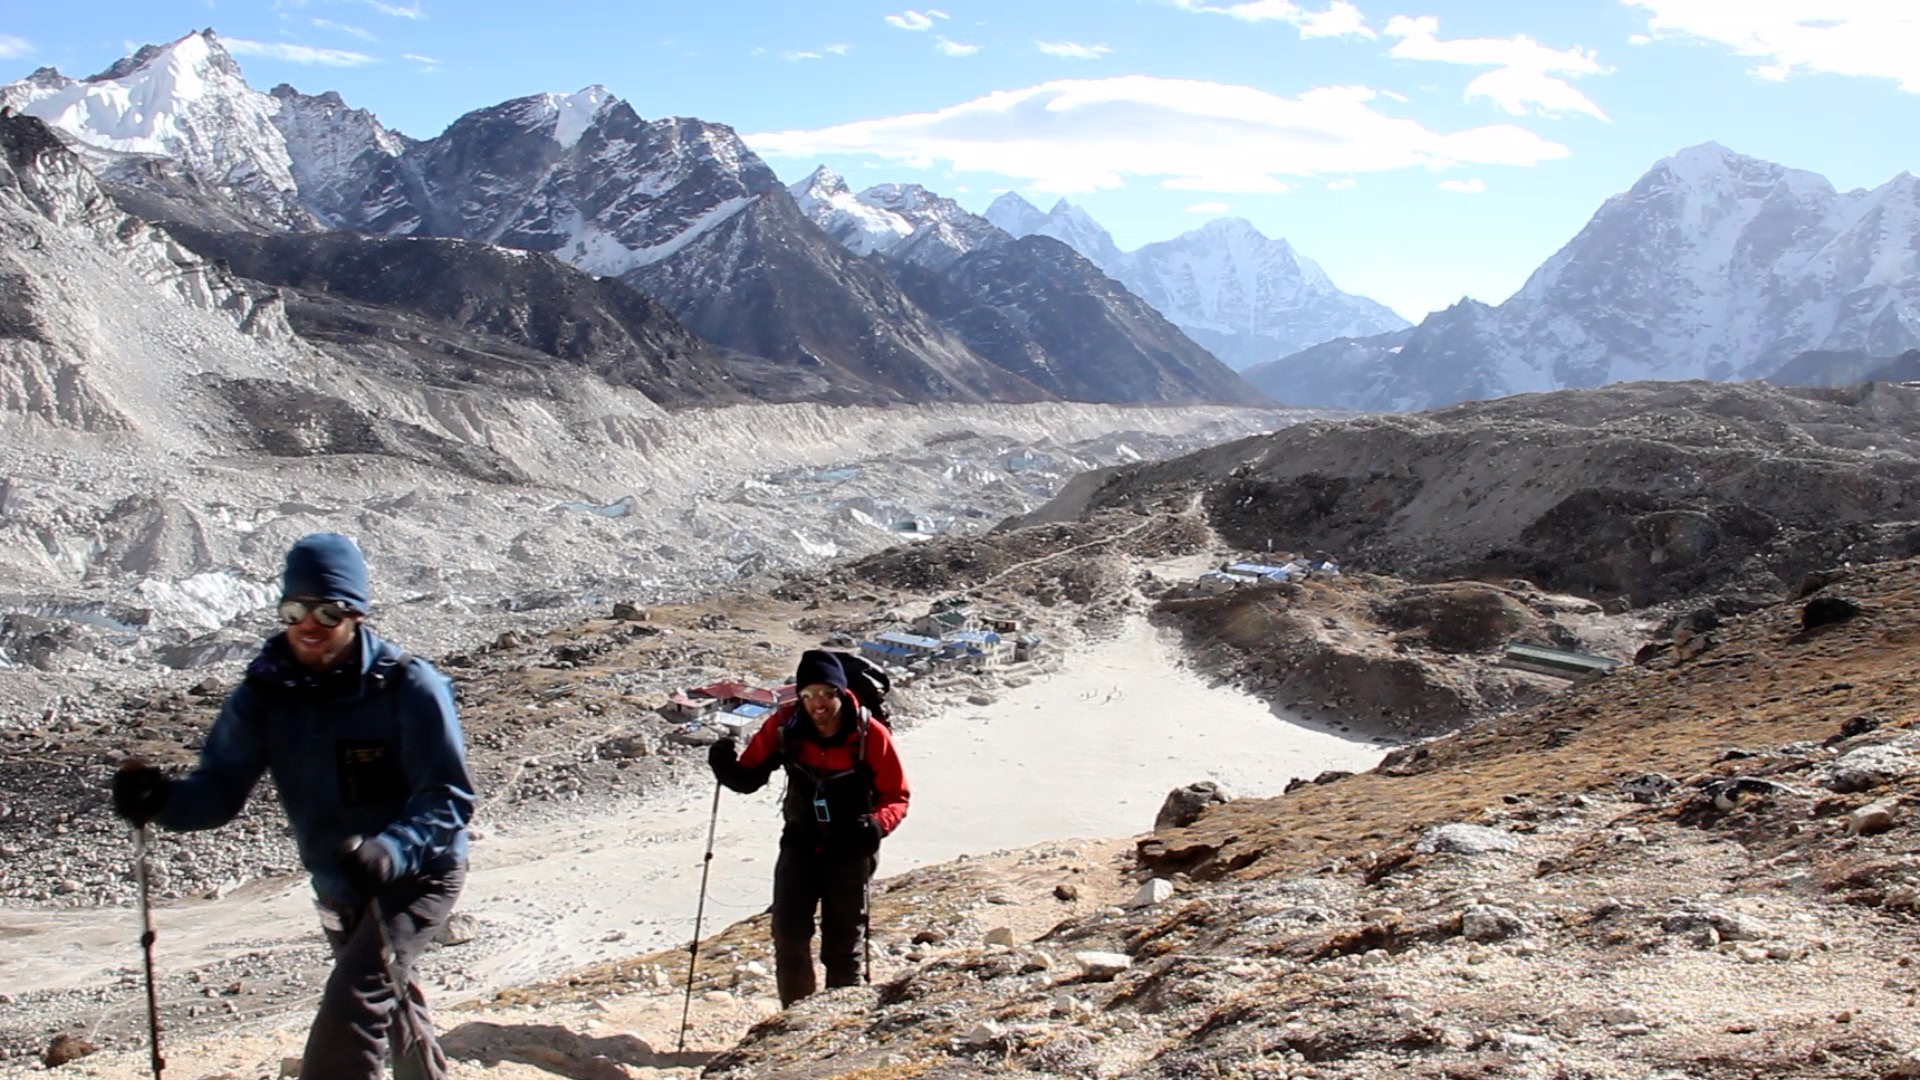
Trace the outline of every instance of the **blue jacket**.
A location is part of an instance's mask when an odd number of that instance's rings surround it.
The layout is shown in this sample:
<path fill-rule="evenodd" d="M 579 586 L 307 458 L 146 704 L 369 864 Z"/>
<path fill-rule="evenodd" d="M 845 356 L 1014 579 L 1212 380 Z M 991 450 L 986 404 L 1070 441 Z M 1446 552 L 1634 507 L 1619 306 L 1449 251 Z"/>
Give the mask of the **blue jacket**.
<path fill-rule="evenodd" d="M 359 631 L 359 665 L 317 677 L 295 665 L 282 634 L 270 639 L 212 725 L 195 772 L 173 783 L 158 822 L 177 831 L 220 827 L 239 813 L 263 771 L 270 771 L 319 899 L 349 906 L 362 901 L 339 870 L 338 844 L 350 835 L 369 838 L 388 847 L 398 877 L 466 865 L 466 826 L 476 802 L 464 755 L 464 739 L 448 679 L 422 659 L 409 657 L 362 625 Z"/>

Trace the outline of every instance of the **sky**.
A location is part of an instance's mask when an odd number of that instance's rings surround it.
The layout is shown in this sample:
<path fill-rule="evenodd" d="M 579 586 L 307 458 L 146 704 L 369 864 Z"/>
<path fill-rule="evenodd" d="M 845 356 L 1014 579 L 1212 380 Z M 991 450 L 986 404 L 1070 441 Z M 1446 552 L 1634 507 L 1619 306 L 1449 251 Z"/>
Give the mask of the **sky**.
<path fill-rule="evenodd" d="M 412 137 L 432 137 L 464 112 L 528 94 L 604 85 L 646 117 L 691 116 L 732 126 L 788 182 L 826 163 L 857 188 L 884 181 L 921 183 L 977 211 L 1010 189 L 1045 209 L 1062 196 L 1088 209 L 1126 250 L 1173 237 L 1216 216 L 1240 216 L 1319 263 L 1339 287 L 1383 302 L 1413 320 L 1463 298 L 1504 301 L 1600 207 L 1666 156 L 1702 141 L 1825 176 L 1840 190 L 1877 187 L 1920 161 L 1920 0 L 1217 0 L 939 0 L 936 8 L 834 0 L 711 0 L 697 4 L 559 0 L 543 5 L 486 0 L 92 0 L 82 7 L 15 3 L 0 11 L 0 83 L 49 64 L 74 77 L 97 72 L 138 46 L 213 27 L 260 90 L 285 82 L 311 94 L 330 89 Z"/>

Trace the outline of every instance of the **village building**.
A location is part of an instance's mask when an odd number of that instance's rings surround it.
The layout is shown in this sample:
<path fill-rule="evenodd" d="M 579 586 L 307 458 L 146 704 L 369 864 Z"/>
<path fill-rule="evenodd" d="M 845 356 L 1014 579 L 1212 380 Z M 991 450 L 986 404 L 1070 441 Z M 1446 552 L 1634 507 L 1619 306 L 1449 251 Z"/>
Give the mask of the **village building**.
<path fill-rule="evenodd" d="M 899 631 L 886 631 L 869 640 L 861 642 L 860 649 L 862 654 L 877 662 L 904 665 L 916 662 L 928 661 L 941 655 L 945 647 L 940 639 Z"/>
<path fill-rule="evenodd" d="M 1043 654 L 1044 644 L 1042 636 L 1034 632 L 1020 635 L 1014 639 L 1012 659 L 1017 663 L 1037 661 Z"/>
<path fill-rule="evenodd" d="M 1012 656 L 1013 643 L 994 631 L 973 629 L 957 631 L 945 635 L 946 652 L 951 658 L 980 665 L 994 665 L 1004 662 Z"/>
<path fill-rule="evenodd" d="M 1520 641 L 1510 641 L 1506 647 L 1501 662 L 1503 666 L 1575 680 L 1604 675 L 1621 666 L 1623 662 L 1614 658 Z"/>
<path fill-rule="evenodd" d="M 1196 584 L 1204 591 L 1211 593 L 1226 592 L 1236 588 L 1259 584 L 1262 579 L 1253 575 L 1224 571 L 1210 571 L 1200 575 Z"/>
<path fill-rule="evenodd" d="M 743 707 L 755 707 L 769 712 L 780 702 L 775 691 L 757 688 L 740 681 L 720 681 L 705 686 L 676 691 L 658 711 L 667 719 L 688 722 L 709 720 L 717 714 L 736 712 Z"/>
<path fill-rule="evenodd" d="M 963 596 L 950 596 L 938 599 L 930 603 L 928 612 L 916 618 L 909 626 L 909 631 L 916 635 L 933 638 L 938 638 L 952 632 L 971 629 L 976 625 L 976 615 L 970 599 Z"/>
<path fill-rule="evenodd" d="M 719 701 L 701 696 L 697 697 L 684 690 L 674 692 L 658 711 L 669 720 L 690 722 L 703 720 L 719 710 Z"/>

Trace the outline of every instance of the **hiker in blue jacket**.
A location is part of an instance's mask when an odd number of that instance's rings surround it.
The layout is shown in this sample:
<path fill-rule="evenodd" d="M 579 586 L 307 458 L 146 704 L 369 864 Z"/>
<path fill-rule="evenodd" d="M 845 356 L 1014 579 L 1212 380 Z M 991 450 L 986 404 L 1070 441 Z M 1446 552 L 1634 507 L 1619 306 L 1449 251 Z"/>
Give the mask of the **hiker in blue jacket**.
<path fill-rule="evenodd" d="M 425 661 L 410 656 L 362 625 L 369 610 L 369 578 L 362 552 L 349 537 L 318 532 L 298 540 L 286 555 L 279 613 L 286 630 L 268 640 L 214 721 L 194 772 L 174 780 L 145 763 L 130 762 L 114 776 L 114 811 L 137 827 L 151 822 L 180 831 L 218 828 L 238 815 L 263 772 L 270 771 L 312 884 L 335 962 L 307 1040 L 301 1076 L 314 1080 L 370 1080 L 382 1076 L 390 1049 L 396 1077 L 440 1080 L 448 1071 L 413 970 L 416 959 L 446 923 L 465 878 L 474 792 L 465 761 L 464 739 L 448 680 Z"/>

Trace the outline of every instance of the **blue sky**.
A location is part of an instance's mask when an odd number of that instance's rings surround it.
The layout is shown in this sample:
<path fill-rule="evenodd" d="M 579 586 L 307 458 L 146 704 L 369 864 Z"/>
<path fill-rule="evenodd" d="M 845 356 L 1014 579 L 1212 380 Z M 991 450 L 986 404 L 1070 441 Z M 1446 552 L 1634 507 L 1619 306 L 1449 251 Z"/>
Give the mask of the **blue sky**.
<path fill-rule="evenodd" d="M 921 182 L 979 211 L 1000 191 L 1018 189 L 1044 208 L 1063 195 L 1084 206 L 1128 249 L 1175 235 L 1221 213 L 1242 216 L 1319 262 L 1342 288 L 1380 299 L 1412 319 L 1464 296 L 1500 302 L 1599 207 L 1669 153 L 1711 139 L 1746 154 L 1821 173 L 1842 189 L 1877 186 L 1920 162 L 1920 0 L 1225 0 L 955 0 L 917 8 L 839 1 L 710 0 L 703 4 L 406 0 L 95 0 L 83 8 L 19 3 L 0 14 L 0 82 L 50 64 L 73 76 L 96 72 L 130 49 L 211 25 L 229 42 L 256 88 L 288 82 L 309 93 L 332 89 L 407 134 L 428 138 L 465 111 L 524 94 L 604 84 L 646 116 L 687 115 L 733 125 L 789 181 L 827 162 L 857 187 L 886 180 Z"/>

